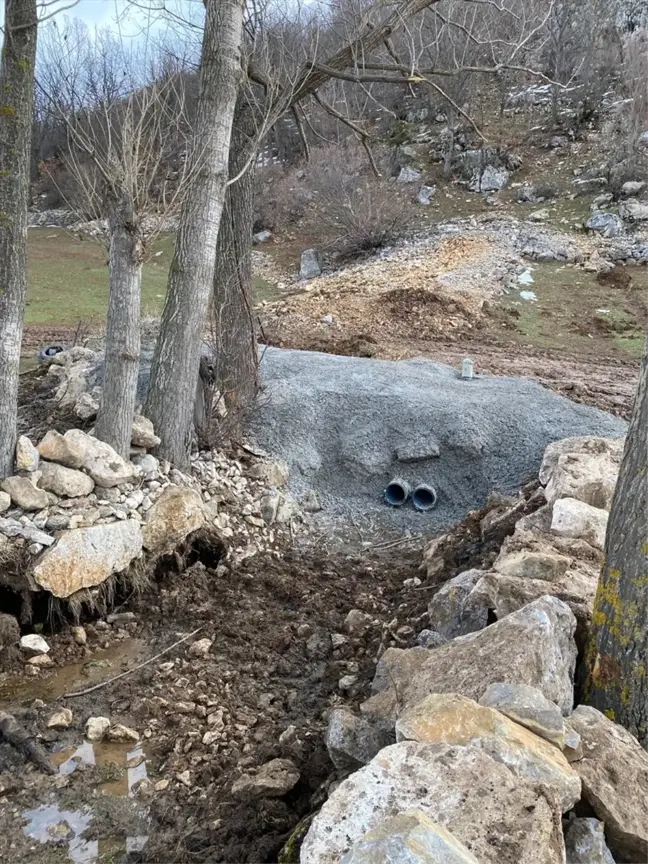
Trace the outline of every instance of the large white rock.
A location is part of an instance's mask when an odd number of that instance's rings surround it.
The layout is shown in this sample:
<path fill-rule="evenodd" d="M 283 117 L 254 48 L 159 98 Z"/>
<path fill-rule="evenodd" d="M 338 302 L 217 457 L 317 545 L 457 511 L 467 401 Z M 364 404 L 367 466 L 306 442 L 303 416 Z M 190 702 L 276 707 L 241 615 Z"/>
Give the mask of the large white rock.
<path fill-rule="evenodd" d="M 91 493 L 95 485 L 91 477 L 82 472 L 59 464 L 43 461 L 40 465 L 41 476 L 38 483 L 39 487 L 63 497 L 82 497 Z"/>
<path fill-rule="evenodd" d="M 570 713 L 573 705 L 573 679 L 577 650 L 574 638 L 576 619 L 566 604 L 552 596 L 544 596 L 478 632 L 457 638 L 432 650 L 416 649 L 400 652 L 405 655 L 416 652 L 417 664 L 410 674 L 400 674 L 396 668 L 383 680 L 381 690 L 361 706 L 362 713 L 380 723 L 394 722 L 398 715 L 433 693 L 458 693 L 478 701 L 492 682 L 524 683 L 539 689 L 547 699 L 556 703 L 566 715 Z M 388 649 L 381 661 L 392 649 Z"/>
<path fill-rule="evenodd" d="M 584 540 L 599 549 L 604 549 L 607 526 L 609 515 L 607 511 L 593 506 L 574 498 L 561 498 L 554 502 L 551 526 L 552 533 L 562 536 Z"/>
<path fill-rule="evenodd" d="M 624 439 L 592 437 L 574 437 L 552 443 L 546 448 L 539 474 L 540 482 L 546 486 L 545 495 L 550 504 L 563 497 L 575 498 L 593 506 L 609 510 L 617 479 L 623 454 Z"/>
<path fill-rule="evenodd" d="M 506 765 L 515 775 L 531 781 L 537 781 L 550 790 L 560 802 L 562 811 L 566 812 L 580 799 L 581 785 L 579 778 L 560 751 L 554 746 L 494 709 L 483 706 L 470 699 L 454 694 L 433 694 L 401 715 L 396 724 L 396 741 L 413 740 L 428 743 L 443 743 L 479 747 L 497 761 Z"/>
<path fill-rule="evenodd" d="M 160 553 L 171 550 L 181 542 L 192 532 L 198 529 L 204 524 L 205 514 L 201 496 L 195 489 L 171 485 L 167 487 L 151 509 L 147 513 L 142 529 L 144 547 L 148 550 Z"/>
<path fill-rule="evenodd" d="M 37 470 L 39 466 L 39 454 L 37 449 L 27 436 L 21 435 L 18 439 L 16 446 L 15 462 L 17 471 L 27 471 L 29 472 Z"/>
<path fill-rule="evenodd" d="M 417 810 L 445 828 L 473 854 L 481 864 L 539 864 L 564 864 L 564 845 L 560 821 L 560 809 L 540 786 L 514 775 L 512 771 L 479 748 L 405 741 L 383 749 L 367 766 L 353 774 L 336 788 L 313 821 L 301 849 L 301 864 L 337 864 L 345 853 L 367 834 L 389 819 L 403 812 Z"/>
<path fill-rule="evenodd" d="M 132 481 L 140 471 L 131 463 L 126 461 L 108 444 L 95 438 L 80 430 L 74 429 L 67 431 L 63 437 L 83 454 L 82 466 L 92 478 L 99 487 L 109 488 Z"/>
<path fill-rule="evenodd" d="M 1 485 L 2 490 L 8 494 L 15 505 L 26 511 L 30 511 L 39 510 L 47 507 L 49 503 L 47 493 L 43 490 L 37 488 L 31 478 L 16 476 L 5 478 Z M 33 474 L 34 479 L 39 475 Z"/>
<path fill-rule="evenodd" d="M 383 862 L 402 862 L 402 864 L 480 864 L 470 851 L 447 830 L 434 822 L 419 811 L 411 811 L 407 813 L 401 813 L 381 823 L 357 842 L 339 864 L 383 864 Z"/>
<path fill-rule="evenodd" d="M 604 822 L 609 845 L 618 862 L 645 862 L 648 858 L 648 754 L 630 733 L 590 706 L 580 705 L 569 719 L 570 726 L 581 736 L 583 757 L 572 764 L 580 776 L 583 784 L 583 797 L 592 808 L 598 818 Z"/>
<path fill-rule="evenodd" d="M 139 523 L 133 519 L 118 522 L 66 531 L 55 544 L 42 555 L 35 567 L 32 575 L 36 583 L 58 597 L 67 597 L 79 590 L 101 584 L 112 574 L 125 570 L 134 559 L 140 555 L 142 548 L 142 537 Z"/>
<path fill-rule="evenodd" d="M 47 654 L 50 650 L 50 646 L 44 638 L 38 634 L 26 634 L 20 638 L 20 647 L 27 653 L 34 656 Z"/>

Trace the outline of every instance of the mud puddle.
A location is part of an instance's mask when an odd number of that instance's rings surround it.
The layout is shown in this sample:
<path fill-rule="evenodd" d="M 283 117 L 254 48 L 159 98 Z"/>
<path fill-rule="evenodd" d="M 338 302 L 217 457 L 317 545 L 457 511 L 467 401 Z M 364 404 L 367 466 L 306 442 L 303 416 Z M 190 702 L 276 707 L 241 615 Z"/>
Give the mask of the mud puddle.
<path fill-rule="evenodd" d="M 31 679 L 18 675 L 8 677 L 0 681 L 0 710 L 12 710 L 29 705 L 37 698 L 47 703 L 60 699 L 65 694 L 92 686 L 131 668 L 142 658 L 145 648 L 144 642 L 136 639 L 126 639 L 107 648 L 94 651 L 91 657 L 56 669 L 48 676 Z"/>

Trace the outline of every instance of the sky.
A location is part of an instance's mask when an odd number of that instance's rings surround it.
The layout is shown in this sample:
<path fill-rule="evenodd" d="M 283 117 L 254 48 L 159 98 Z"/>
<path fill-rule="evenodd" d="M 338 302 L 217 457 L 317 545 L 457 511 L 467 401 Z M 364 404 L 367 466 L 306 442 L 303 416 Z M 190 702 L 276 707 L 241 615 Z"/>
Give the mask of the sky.
<path fill-rule="evenodd" d="M 138 38 L 149 28 L 161 29 L 169 23 L 163 21 L 159 11 L 165 5 L 173 13 L 182 18 L 199 16 L 202 6 L 202 0 L 75 0 L 38 0 L 41 19 L 54 17 L 59 20 L 66 16 L 79 18 L 91 27 L 108 27 L 125 37 Z M 0 21 L 4 21 L 4 0 L 0 0 Z"/>

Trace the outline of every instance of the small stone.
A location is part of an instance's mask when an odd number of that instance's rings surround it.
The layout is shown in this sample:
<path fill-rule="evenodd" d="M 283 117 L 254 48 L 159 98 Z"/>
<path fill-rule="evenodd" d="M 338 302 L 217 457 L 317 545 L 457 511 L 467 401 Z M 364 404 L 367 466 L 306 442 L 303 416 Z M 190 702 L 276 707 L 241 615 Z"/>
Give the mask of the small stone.
<path fill-rule="evenodd" d="M 431 649 L 439 647 L 448 641 L 446 637 L 445 637 L 437 631 L 433 630 L 425 629 L 418 634 L 416 642 L 420 646 L 427 649 Z"/>
<path fill-rule="evenodd" d="M 159 445 L 161 440 L 155 433 L 152 422 L 147 418 L 141 415 L 135 415 L 133 419 L 131 442 L 135 447 L 142 447 L 147 449 L 155 447 Z"/>
<path fill-rule="evenodd" d="M 13 647 L 18 644 L 20 637 L 20 628 L 18 622 L 14 616 L 0 612 L 0 652 L 7 648 Z"/>
<path fill-rule="evenodd" d="M 304 512 L 311 513 L 321 512 L 322 508 L 321 504 L 315 491 L 314 490 L 310 490 L 305 497 L 302 505 Z"/>
<path fill-rule="evenodd" d="M 135 457 L 133 461 L 141 470 L 145 478 L 152 477 L 158 475 L 160 468 L 160 464 L 157 458 L 150 454 Z"/>
<path fill-rule="evenodd" d="M 8 494 L 15 505 L 26 511 L 40 510 L 45 508 L 49 505 L 49 500 L 47 494 L 44 490 L 38 488 L 32 483 L 30 479 L 24 477 L 15 476 L 5 479 L 2 483 L 2 490 Z"/>
<path fill-rule="evenodd" d="M 88 717 L 85 728 L 85 734 L 87 739 L 92 742 L 98 742 L 102 740 L 110 728 L 111 727 L 111 723 L 110 719 L 104 716 Z"/>
<path fill-rule="evenodd" d="M 81 626 L 72 626 L 70 629 L 71 634 L 76 644 L 84 647 L 87 643 L 87 634 L 85 629 Z"/>
<path fill-rule="evenodd" d="M 344 621 L 344 628 L 348 635 L 362 633 L 365 629 L 371 625 L 371 616 L 357 609 L 352 609 L 347 614 Z"/>
<path fill-rule="evenodd" d="M 182 772 L 181 772 L 176 775 L 176 779 L 180 782 L 186 787 L 190 788 L 192 784 L 191 774 L 188 769 Z"/>
<path fill-rule="evenodd" d="M 430 206 L 432 197 L 436 194 L 436 186 L 432 186 L 422 185 L 419 190 L 417 196 L 417 202 L 424 206 Z"/>
<path fill-rule="evenodd" d="M 301 255 L 299 276 L 303 280 L 308 280 L 321 276 L 322 270 L 318 254 L 315 249 L 305 249 Z"/>
<path fill-rule="evenodd" d="M 164 791 L 169 787 L 170 781 L 167 777 L 158 781 L 154 785 L 154 790 L 158 792 Z"/>
<path fill-rule="evenodd" d="M 203 735 L 202 742 L 205 746 L 210 746 L 220 740 L 222 736 L 222 732 L 217 730 L 209 730 Z"/>
<path fill-rule="evenodd" d="M 290 760 L 282 759 L 275 759 L 262 766 L 255 775 L 247 775 L 236 780 L 232 786 L 231 794 L 233 799 L 238 801 L 247 802 L 262 798 L 274 798 L 281 797 L 291 790 L 299 780 L 300 774 L 296 767 Z"/>
<path fill-rule="evenodd" d="M 122 626 L 137 620 L 135 614 L 132 612 L 124 612 L 120 613 L 112 613 L 107 616 L 106 620 L 108 624 L 115 626 Z"/>
<path fill-rule="evenodd" d="M 48 518 L 45 527 L 50 531 L 59 531 L 67 529 L 69 525 L 70 517 L 62 514 L 54 514 Z"/>
<path fill-rule="evenodd" d="M 339 689 L 343 691 L 350 689 L 357 681 L 357 675 L 347 675 L 340 678 L 338 683 Z"/>
<path fill-rule="evenodd" d="M 64 708 L 50 716 L 46 724 L 48 728 L 68 728 L 71 724 L 73 720 L 73 713 L 69 708 Z"/>
<path fill-rule="evenodd" d="M 28 659 L 27 663 L 34 667 L 46 668 L 54 665 L 54 661 L 49 655 L 45 654 L 41 654 L 39 655 L 35 655 Z"/>
<path fill-rule="evenodd" d="M 106 734 L 106 738 L 110 741 L 115 742 L 123 742 L 140 741 L 140 734 L 135 730 L 122 724 L 116 724 L 109 728 Z"/>
<path fill-rule="evenodd" d="M 27 653 L 35 655 L 40 655 L 47 654 L 50 650 L 50 646 L 43 637 L 38 634 L 28 634 L 21 637 L 20 642 L 20 647 Z"/>
<path fill-rule="evenodd" d="M 203 638 L 194 642 L 189 648 L 188 653 L 190 656 L 203 658 L 208 655 L 213 643 L 211 639 L 207 638 Z"/>
<path fill-rule="evenodd" d="M 11 504 L 11 498 L 9 494 L 3 491 L 0 491 L 0 513 L 6 512 L 10 508 Z"/>
<path fill-rule="evenodd" d="M 83 420 L 90 420 L 96 417 L 99 409 L 99 402 L 88 392 L 84 392 L 80 394 L 75 403 L 74 412 L 76 416 Z"/>
<path fill-rule="evenodd" d="M 42 552 L 44 547 L 40 544 L 36 543 L 33 543 L 28 546 L 28 553 L 34 557 L 38 556 Z"/>
<path fill-rule="evenodd" d="M 28 437 L 21 435 L 18 439 L 16 446 L 15 462 L 17 471 L 23 471 L 32 472 L 38 469 L 40 456 L 37 449 Z"/>

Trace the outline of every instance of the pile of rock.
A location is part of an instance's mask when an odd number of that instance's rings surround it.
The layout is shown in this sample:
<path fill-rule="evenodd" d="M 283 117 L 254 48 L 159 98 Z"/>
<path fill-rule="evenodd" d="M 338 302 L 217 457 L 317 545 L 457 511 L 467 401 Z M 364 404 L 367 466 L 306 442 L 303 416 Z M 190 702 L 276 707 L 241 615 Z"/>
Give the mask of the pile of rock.
<path fill-rule="evenodd" d="M 25 435 L 18 440 L 16 451 L 16 474 L 0 483 L 0 548 L 20 547 L 28 553 L 28 580 L 33 590 L 46 590 L 58 598 L 69 598 L 79 590 L 98 587 L 112 575 L 125 571 L 142 553 L 154 558 L 173 550 L 193 532 L 207 526 L 230 545 L 230 557 L 248 557 L 277 543 L 299 511 L 294 501 L 278 490 L 287 480 L 286 466 L 257 459 L 245 477 L 242 463 L 217 452 L 196 453 L 192 458 L 191 474 L 184 474 L 146 451 L 160 443 L 148 418 L 135 416 L 130 461 L 123 460 L 111 446 L 80 430 L 48 431 L 36 447 Z"/>
<path fill-rule="evenodd" d="M 443 862 L 587 862 L 642 861 L 648 854 L 648 756 L 633 736 L 592 707 L 574 705 L 574 674 L 578 650 L 575 635 L 590 619 L 607 518 L 622 453 L 623 440 L 574 437 L 549 446 L 540 473 L 548 504 L 535 514 L 523 517 L 490 571 L 467 571 L 446 584 L 430 603 L 429 615 L 435 638 L 422 640 L 428 647 L 388 648 L 379 659 L 370 698 L 361 705 L 359 716 L 342 707 L 331 711 L 326 742 L 333 762 L 346 779 L 336 787 L 310 827 L 301 851 L 301 864 L 367 864 L 380 860 Z M 427 548 L 426 566 L 436 574 L 437 540 Z M 580 818 L 588 809 L 597 818 Z"/>

